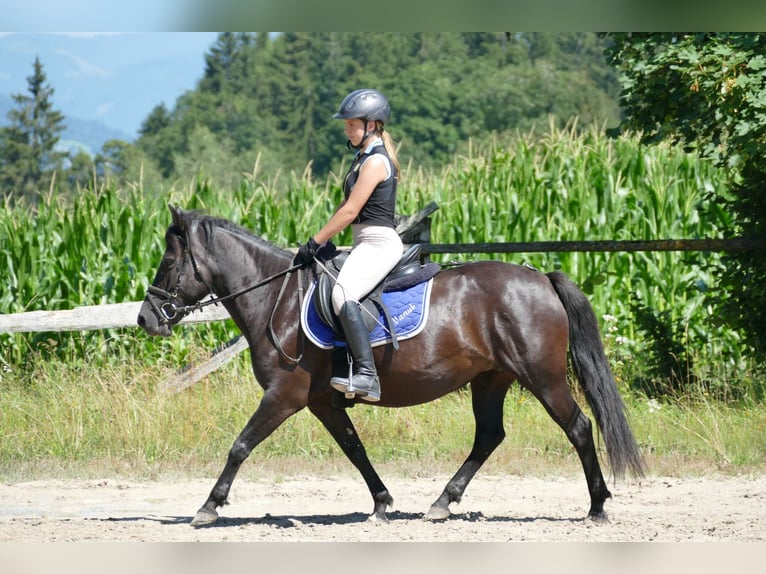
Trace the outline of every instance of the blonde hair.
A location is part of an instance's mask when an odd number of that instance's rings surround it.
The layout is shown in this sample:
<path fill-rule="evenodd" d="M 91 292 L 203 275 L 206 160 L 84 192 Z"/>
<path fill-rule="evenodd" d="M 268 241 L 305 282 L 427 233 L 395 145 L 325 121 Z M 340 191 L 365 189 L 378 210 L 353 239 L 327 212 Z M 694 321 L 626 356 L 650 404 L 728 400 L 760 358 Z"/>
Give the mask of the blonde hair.
<path fill-rule="evenodd" d="M 379 131 L 385 148 L 394 167 L 395 172 L 394 176 L 398 179 L 400 175 L 400 166 L 396 152 L 396 145 L 388 132 L 383 129 L 383 124 L 376 120 L 376 127 Z"/>

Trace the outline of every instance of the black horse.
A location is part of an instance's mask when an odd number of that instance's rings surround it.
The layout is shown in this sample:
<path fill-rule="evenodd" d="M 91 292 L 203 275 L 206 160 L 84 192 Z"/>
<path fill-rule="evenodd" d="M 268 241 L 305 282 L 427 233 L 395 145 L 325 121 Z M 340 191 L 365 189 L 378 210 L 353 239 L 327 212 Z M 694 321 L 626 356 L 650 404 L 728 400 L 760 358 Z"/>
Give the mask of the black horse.
<path fill-rule="evenodd" d="M 426 514 L 428 520 L 448 519 L 450 503 L 459 502 L 470 480 L 504 437 L 503 402 L 510 385 L 516 380 L 536 397 L 572 443 L 582 463 L 590 497 L 589 518 L 605 522 L 604 501 L 610 497 L 595 450 L 591 422 L 574 400 L 567 382 L 567 350 L 571 348 L 572 365 L 603 436 L 613 476 L 643 475 L 644 463 L 625 416 L 623 404 L 604 353 L 597 322 L 591 306 L 581 290 L 561 272 L 542 273 L 524 266 L 483 260 L 443 270 L 434 277 L 427 328 L 417 336 L 400 342 L 398 351 L 391 344 L 375 347 L 374 354 L 382 389 L 381 399 L 375 406 L 404 407 L 432 401 L 469 383 L 476 426 L 472 451 Z M 332 352 L 307 343 L 299 322 L 299 291 L 314 273 L 292 273 L 292 254 L 229 222 L 171 207 L 172 223 L 166 233 L 166 252 L 138 316 L 138 324 L 150 335 L 170 336 L 172 327 L 210 293 L 218 296 L 249 344 L 254 376 L 265 392 L 259 406 L 232 445 L 224 469 L 192 524 L 205 525 L 217 520 L 217 507 L 224 505 L 237 472 L 252 450 L 290 416 L 306 407 L 321 421 L 365 480 L 374 501 L 372 518 L 386 521 L 386 509 L 394 501 L 372 465 L 345 409 L 336 399 L 344 397 L 330 386 Z"/>

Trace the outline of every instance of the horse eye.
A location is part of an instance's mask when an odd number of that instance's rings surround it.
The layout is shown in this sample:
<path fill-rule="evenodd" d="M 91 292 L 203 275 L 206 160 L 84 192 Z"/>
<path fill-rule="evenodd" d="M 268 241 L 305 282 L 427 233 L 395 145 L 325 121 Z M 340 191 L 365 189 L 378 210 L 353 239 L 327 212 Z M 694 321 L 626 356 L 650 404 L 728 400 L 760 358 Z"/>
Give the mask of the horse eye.
<path fill-rule="evenodd" d="M 171 257 L 165 257 L 162 262 L 162 266 L 165 268 L 172 268 L 175 264 L 175 259 Z"/>

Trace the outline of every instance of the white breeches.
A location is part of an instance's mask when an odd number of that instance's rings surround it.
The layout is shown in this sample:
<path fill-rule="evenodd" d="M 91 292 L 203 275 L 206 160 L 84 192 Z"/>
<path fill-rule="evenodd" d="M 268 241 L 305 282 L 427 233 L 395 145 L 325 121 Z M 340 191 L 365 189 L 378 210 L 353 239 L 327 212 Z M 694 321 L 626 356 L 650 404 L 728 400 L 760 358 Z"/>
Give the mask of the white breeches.
<path fill-rule="evenodd" d="M 345 301 L 358 301 L 366 295 L 384 278 L 400 259 L 403 253 L 403 245 L 399 236 L 395 230 L 390 227 L 356 224 L 352 226 L 353 238 L 353 247 L 337 278 L 332 294 L 332 300 L 334 311 L 338 314 Z"/>

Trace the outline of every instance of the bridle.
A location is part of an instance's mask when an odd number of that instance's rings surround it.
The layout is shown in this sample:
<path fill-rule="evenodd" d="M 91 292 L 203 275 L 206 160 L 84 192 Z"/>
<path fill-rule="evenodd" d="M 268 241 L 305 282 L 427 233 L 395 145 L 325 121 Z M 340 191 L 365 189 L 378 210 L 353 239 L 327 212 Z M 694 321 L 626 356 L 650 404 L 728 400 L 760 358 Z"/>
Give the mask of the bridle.
<path fill-rule="evenodd" d="M 148 293 L 165 301 L 159 304 L 153 298 L 149 298 L 149 302 L 157 315 L 161 325 L 169 324 L 176 319 L 180 320 L 185 316 L 195 310 L 200 310 L 205 306 L 212 304 L 217 301 L 204 302 L 199 301 L 193 305 L 178 306 L 175 301 L 178 296 L 187 260 L 188 259 L 191 263 L 195 278 L 199 282 L 205 285 L 209 293 L 213 292 L 212 288 L 204 279 L 200 272 L 193 253 L 190 248 L 189 233 L 185 233 L 183 239 L 184 246 L 180 268 L 175 287 L 171 290 L 167 290 L 151 285 L 147 289 Z"/>
<path fill-rule="evenodd" d="M 178 305 L 175 301 L 179 293 L 187 258 L 191 263 L 195 279 L 206 286 L 208 293 L 213 294 L 213 289 L 201 274 L 192 250 L 188 232 L 184 232 L 183 241 L 184 245 L 182 260 L 175 287 L 171 290 L 167 290 L 151 285 L 147 288 L 147 292 L 154 297 L 147 298 L 161 325 L 169 325 L 173 322 L 178 322 L 187 315 L 208 306 L 231 300 L 267 284 L 280 277 L 285 277 L 270 317 L 269 326 L 273 341 L 282 357 L 295 364 L 299 363 L 303 355 L 303 346 L 298 357 L 294 358 L 284 352 L 273 329 L 273 320 L 289 279 L 293 271 L 298 271 L 299 310 L 302 305 L 303 297 L 303 287 L 300 272 L 303 264 L 293 265 L 254 284 L 222 297 L 215 297 L 189 305 Z M 193 221 L 192 228 L 196 227 L 198 221 Z"/>

